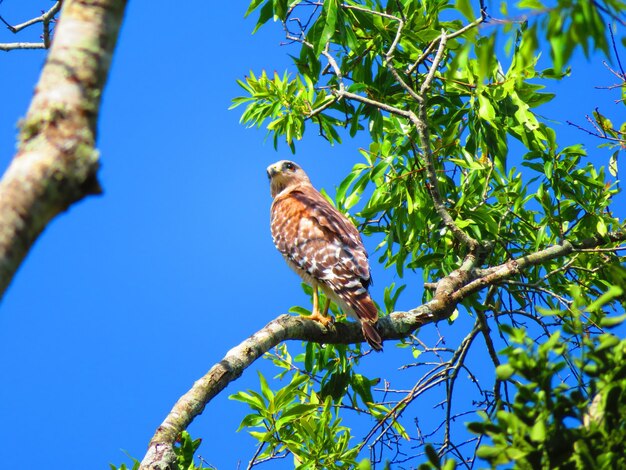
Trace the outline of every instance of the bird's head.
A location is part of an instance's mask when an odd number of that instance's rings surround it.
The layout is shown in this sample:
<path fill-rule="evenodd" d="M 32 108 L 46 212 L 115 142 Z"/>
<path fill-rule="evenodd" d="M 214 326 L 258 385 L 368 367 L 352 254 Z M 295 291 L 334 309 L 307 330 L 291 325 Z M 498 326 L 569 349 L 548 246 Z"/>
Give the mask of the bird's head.
<path fill-rule="evenodd" d="M 267 167 L 267 174 L 270 181 L 271 197 L 275 197 L 284 190 L 300 184 L 310 184 L 310 180 L 302 168 L 292 161 L 285 160 L 281 160 Z"/>

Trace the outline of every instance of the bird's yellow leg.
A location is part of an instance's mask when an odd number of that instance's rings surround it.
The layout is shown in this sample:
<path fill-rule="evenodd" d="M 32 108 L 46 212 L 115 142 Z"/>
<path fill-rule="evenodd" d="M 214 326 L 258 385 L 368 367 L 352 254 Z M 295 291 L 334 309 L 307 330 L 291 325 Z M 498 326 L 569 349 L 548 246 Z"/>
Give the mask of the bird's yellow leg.
<path fill-rule="evenodd" d="M 329 298 L 326 298 L 325 305 L 323 310 L 322 315 L 326 317 L 327 315 L 328 317 L 328 311 L 330 303 L 331 302 Z"/>
<path fill-rule="evenodd" d="M 327 299 L 324 310 L 324 314 L 320 314 L 319 309 L 319 305 L 318 286 L 316 282 L 313 286 L 313 305 L 312 314 L 308 318 L 314 321 L 317 321 L 326 327 L 333 320 L 326 316 L 327 310 L 328 310 L 329 300 Z"/>

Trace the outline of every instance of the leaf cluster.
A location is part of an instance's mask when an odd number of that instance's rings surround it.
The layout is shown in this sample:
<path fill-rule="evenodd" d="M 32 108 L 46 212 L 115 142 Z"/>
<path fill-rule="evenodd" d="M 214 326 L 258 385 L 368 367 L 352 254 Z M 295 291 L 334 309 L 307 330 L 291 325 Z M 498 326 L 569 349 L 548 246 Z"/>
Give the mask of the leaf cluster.
<path fill-rule="evenodd" d="M 257 459 L 270 459 L 279 455 L 289 453 L 293 455 L 295 467 L 299 469 L 322 468 L 350 468 L 356 464 L 355 458 L 358 451 L 349 445 L 350 435 L 349 429 L 341 425 L 341 420 L 333 411 L 331 395 L 324 398 L 315 392 L 306 392 L 308 377 L 302 374 L 294 374 L 289 384 L 274 394 L 265 379 L 259 372 L 261 394 L 251 390 L 234 394 L 230 398 L 248 404 L 253 412 L 245 416 L 239 428 L 262 428 L 258 431 L 254 430 L 249 431 L 250 435 L 257 439 L 263 451 L 256 454 Z"/>
<path fill-rule="evenodd" d="M 600 302 L 585 309 L 573 309 L 565 313 L 564 328 L 555 332 L 544 342 L 537 344 L 524 328 L 503 327 L 512 343 L 501 352 L 508 360 L 496 369 L 498 380 L 515 384 L 516 395 L 513 402 L 497 411 L 493 418 L 481 412 L 484 421 L 471 423 L 467 426 L 474 433 L 489 437 L 491 443 L 479 447 L 477 455 L 495 467 L 512 464 L 519 469 L 555 468 L 564 469 L 603 469 L 622 468 L 626 463 L 623 444 L 626 436 L 626 367 L 624 360 L 626 341 L 613 334 L 606 332 L 596 335 L 589 335 L 590 329 L 600 326 L 617 326 L 625 317 L 607 317 L 595 310 L 612 298 L 620 296 L 623 292 L 621 288 L 613 288 Z M 547 315 L 563 315 L 563 312 L 547 311 Z"/>
<path fill-rule="evenodd" d="M 243 418 L 239 430 L 247 428 L 262 428 L 248 431 L 259 443 L 263 450 L 256 455 L 255 459 L 269 459 L 291 453 L 300 468 L 351 468 L 356 462 L 360 447 L 350 443 L 352 437 L 351 428 L 342 425 L 341 410 L 347 409 L 370 417 L 377 421 L 386 421 L 391 411 L 387 406 L 374 402 L 373 387 L 379 383 L 379 379 L 371 379 L 355 371 L 360 358 L 359 347 L 338 346 L 307 343 L 304 352 L 292 359 L 285 344 L 278 346 L 275 353 L 267 356 L 281 371 L 275 378 L 282 380 L 289 377 L 289 382 L 274 393 L 265 377 L 259 373 L 260 393 L 253 390 L 243 391 L 233 394 L 230 398 L 247 404 L 253 412 Z M 390 420 L 391 427 L 401 435 L 408 439 L 406 431 L 398 421 Z"/>
<path fill-rule="evenodd" d="M 211 466 L 206 467 L 202 463 L 198 466 L 194 462 L 195 455 L 203 439 L 193 439 L 187 431 L 182 431 L 179 436 L 174 447 L 174 452 L 176 456 L 176 468 L 180 470 L 212 470 L 215 468 Z M 141 463 L 138 459 L 133 458 L 129 456 L 133 463 L 132 467 L 129 467 L 125 464 L 121 464 L 118 468 L 115 464 L 110 464 L 110 470 L 139 470 Z"/>

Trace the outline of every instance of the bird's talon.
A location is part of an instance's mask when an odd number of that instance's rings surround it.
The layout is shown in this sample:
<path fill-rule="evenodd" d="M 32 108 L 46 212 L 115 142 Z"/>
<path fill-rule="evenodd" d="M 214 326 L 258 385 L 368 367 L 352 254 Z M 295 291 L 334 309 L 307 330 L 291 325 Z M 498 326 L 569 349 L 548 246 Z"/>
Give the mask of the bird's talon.
<path fill-rule="evenodd" d="M 328 327 L 328 325 L 333 323 L 333 318 L 331 317 L 327 317 L 322 315 L 318 312 L 313 312 L 308 318 L 313 321 L 315 321 L 321 323 L 323 327 Z"/>

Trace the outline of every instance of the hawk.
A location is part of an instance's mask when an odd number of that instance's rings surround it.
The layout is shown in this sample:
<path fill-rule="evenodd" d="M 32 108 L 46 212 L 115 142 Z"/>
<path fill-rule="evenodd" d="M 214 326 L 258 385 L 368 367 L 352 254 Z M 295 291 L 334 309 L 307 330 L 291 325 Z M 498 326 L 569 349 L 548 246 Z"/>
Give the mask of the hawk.
<path fill-rule="evenodd" d="M 345 312 L 360 321 L 364 337 L 374 350 L 382 351 L 382 340 L 375 327 L 378 319 L 378 310 L 367 292 L 371 281 L 368 258 L 358 230 L 345 216 L 336 209 L 314 188 L 305 172 L 294 162 L 284 160 L 270 165 L 267 169 L 273 201 L 271 207 L 271 231 L 274 243 L 289 265 L 313 290 L 313 306 L 311 319 L 326 325 L 332 320 L 326 316 L 331 299 Z M 321 312 L 319 308 L 318 287 L 326 294 L 327 300 Z"/>

